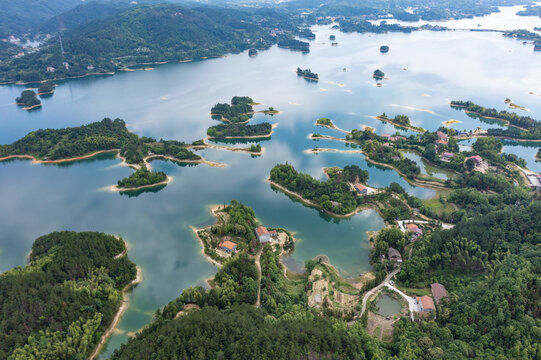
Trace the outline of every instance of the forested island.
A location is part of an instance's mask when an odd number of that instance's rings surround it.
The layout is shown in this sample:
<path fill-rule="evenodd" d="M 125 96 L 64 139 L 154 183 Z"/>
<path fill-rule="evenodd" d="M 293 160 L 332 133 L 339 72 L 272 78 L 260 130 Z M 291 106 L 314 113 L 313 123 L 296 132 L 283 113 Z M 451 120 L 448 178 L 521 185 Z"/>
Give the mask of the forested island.
<path fill-rule="evenodd" d="M 41 236 L 33 243 L 28 266 L 17 267 L 0 275 L 0 305 L 5 316 L 0 316 L 0 359 L 53 359 L 88 358 L 120 310 L 125 291 L 136 281 L 136 266 L 126 255 L 126 247 L 123 240 L 113 236 L 95 232 L 83 232 L 79 233 L 64 231 Z"/>
<path fill-rule="evenodd" d="M 503 33 L 503 36 L 508 37 L 514 38 L 518 40 L 521 40 L 525 42 L 528 41 L 532 41 L 534 44 L 534 51 L 541 51 L 541 35 L 540 35 L 536 33 L 525 30 L 519 29 L 521 30 L 508 30 Z"/>
<path fill-rule="evenodd" d="M 254 57 L 258 55 L 258 51 L 256 49 L 252 48 L 250 48 L 248 53 L 250 57 Z"/>
<path fill-rule="evenodd" d="M 272 125 L 267 122 L 263 122 L 263 123 L 251 125 L 239 124 L 221 124 L 209 127 L 207 131 L 207 135 L 211 138 L 266 138 L 271 136 L 272 132 Z"/>
<path fill-rule="evenodd" d="M 142 167 L 129 176 L 123 179 L 118 181 L 117 185 L 117 189 L 121 191 L 138 190 L 136 189 L 146 188 L 157 185 L 166 184 L 168 179 L 167 175 L 163 172 L 159 172 L 151 171 L 144 167 Z"/>
<path fill-rule="evenodd" d="M 247 125 L 255 112 L 252 105 L 257 105 L 250 96 L 234 96 L 231 100 L 231 104 L 223 103 L 219 103 L 213 106 L 211 113 L 214 119 L 220 120 L 224 123 L 207 128 L 207 134 L 209 138 L 223 139 L 224 138 L 268 138 L 272 133 L 273 126 L 268 122 L 252 125 Z M 257 111 L 267 115 L 273 115 L 279 113 L 279 111 L 270 106 L 267 110 Z"/>
<path fill-rule="evenodd" d="M 26 110 L 29 110 L 42 106 L 41 101 L 37 98 L 37 94 L 32 90 L 27 89 L 27 90 L 22 91 L 21 95 L 15 99 L 16 103 L 16 104 L 22 107 Z"/>
<path fill-rule="evenodd" d="M 387 53 L 389 50 L 389 46 L 385 45 L 381 45 L 383 46 L 380 46 L 380 52 L 383 53 Z"/>
<path fill-rule="evenodd" d="M 297 68 L 296 72 L 298 76 L 301 76 L 308 80 L 316 81 L 320 81 L 319 80 L 318 74 L 314 73 L 309 69 L 306 69 L 302 70 L 301 68 Z"/>
<path fill-rule="evenodd" d="M 295 51 L 299 51 L 304 53 L 308 53 L 310 50 L 310 46 L 308 42 L 306 42 L 294 39 L 286 38 L 280 38 L 277 43 L 278 47 L 289 49 Z"/>
<path fill-rule="evenodd" d="M 55 90 L 55 84 L 49 81 L 47 81 L 40 84 L 38 88 L 38 95 L 44 95 L 53 94 Z"/>
<path fill-rule="evenodd" d="M 486 108 L 476 104 L 471 101 L 451 101 L 450 105 L 451 107 L 463 109 L 467 112 L 481 116 L 486 118 L 499 120 L 504 122 L 508 125 L 508 129 L 500 129 L 498 128 L 488 129 L 488 134 L 490 135 L 522 139 L 541 140 L 541 121 L 534 119 L 529 116 L 521 116 L 517 114 L 503 110 L 504 111 L 499 111 L 493 108 Z"/>
<path fill-rule="evenodd" d="M 373 73 L 373 75 L 374 79 L 379 80 L 383 79 L 385 76 L 384 72 L 379 69 L 376 69 Z"/>

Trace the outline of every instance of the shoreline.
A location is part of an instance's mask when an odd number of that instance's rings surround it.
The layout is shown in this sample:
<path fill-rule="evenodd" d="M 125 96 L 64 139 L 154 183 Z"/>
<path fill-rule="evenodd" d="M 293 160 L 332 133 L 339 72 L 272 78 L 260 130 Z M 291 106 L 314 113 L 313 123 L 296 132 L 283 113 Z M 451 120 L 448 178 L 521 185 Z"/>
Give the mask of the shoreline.
<path fill-rule="evenodd" d="M 161 182 L 153 184 L 143 185 L 136 187 L 128 188 L 118 187 L 118 185 L 112 185 L 108 187 L 109 191 L 114 192 L 127 192 L 156 187 L 164 185 L 166 185 L 172 182 L 174 178 L 171 176 L 167 176 L 165 180 Z"/>
<path fill-rule="evenodd" d="M 384 118 L 380 116 L 369 116 L 372 118 L 380 121 L 389 123 L 394 126 L 397 127 L 421 133 L 425 133 L 427 130 L 422 128 L 418 128 L 411 125 L 403 125 L 396 123 L 389 118 Z"/>
<path fill-rule="evenodd" d="M 464 109 L 464 112 L 477 115 L 478 116 L 488 119 L 497 120 L 504 122 L 508 127 L 514 127 L 524 131 L 527 131 L 527 129 L 511 124 L 508 120 L 501 118 L 489 116 L 482 115 L 481 113 L 469 110 L 467 110 L 467 107 L 463 105 L 455 105 L 450 103 L 450 107 Z"/>
<path fill-rule="evenodd" d="M 399 170 L 392 165 L 384 163 L 379 162 L 372 159 L 362 150 L 342 150 L 336 149 L 322 148 L 315 152 L 308 150 L 305 151 L 305 153 L 312 154 L 316 154 L 319 152 L 347 152 L 345 151 L 361 153 L 365 156 L 365 160 L 369 163 L 374 165 L 378 165 L 386 167 L 395 171 L 407 182 L 411 185 L 422 187 L 426 187 L 434 189 L 450 189 L 439 183 L 432 183 L 432 181 L 419 179 L 415 178 L 413 180 L 409 178 Z M 328 140 L 332 140 L 355 144 L 361 146 L 356 142 L 349 140 L 337 138 L 331 136 L 323 135 L 315 138 L 311 137 L 314 134 L 310 134 L 309 137 L 311 139 L 316 139 L 323 138 Z"/>
<path fill-rule="evenodd" d="M 198 240 L 200 244 L 201 249 L 201 253 L 206 260 L 211 263 L 218 268 L 219 268 L 223 265 L 205 253 L 205 245 L 203 241 L 199 236 L 198 231 L 205 230 L 213 225 L 209 225 L 209 226 L 198 228 L 194 226 L 190 226 L 194 234 Z M 216 213 L 219 210 L 223 208 L 223 205 L 210 204 L 208 208 L 212 215 L 215 219 L 215 223 L 217 223 L 218 217 Z M 208 283 L 214 276 L 213 276 L 205 281 Z"/>
<path fill-rule="evenodd" d="M 511 141 L 524 142 L 541 142 L 541 139 L 529 139 L 517 138 L 506 136 L 493 135 L 485 134 L 474 134 L 462 137 L 454 136 L 453 137 L 460 141 L 461 140 L 465 140 L 483 137 L 492 137 Z"/>
<path fill-rule="evenodd" d="M 110 325 L 101 337 L 100 340 L 95 349 L 89 357 L 88 359 L 92 360 L 99 356 L 102 349 L 106 342 L 116 329 L 117 326 L 123 314 L 127 309 L 129 304 L 129 300 L 128 291 L 138 284 L 142 282 L 142 268 L 136 265 L 136 278 L 126 285 L 122 290 L 122 299 L 121 304 L 114 317 Z M 127 242 L 123 239 L 126 249 L 123 253 L 127 253 L 128 246 Z"/>
<path fill-rule="evenodd" d="M 316 125 L 317 126 L 324 127 L 329 129 L 338 131 L 342 132 L 346 134 L 350 134 L 351 133 L 347 131 L 338 127 L 333 123 L 332 126 L 323 124 L 318 124 L 316 120 L 315 126 Z"/>
<path fill-rule="evenodd" d="M 31 155 L 10 155 L 0 158 L 0 162 L 12 159 L 31 159 L 33 164 L 55 164 L 60 163 L 73 162 L 77 161 L 91 158 L 99 154 L 104 153 L 110 153 L 115 152 L 119 153 L 121 151 L 118 149 L 112 149 L 108 150 L 102 150 L 85 155 L 80 156 L 71 158 L 54 160 L 40 160 L 35 157 Z"/>
<path fill-rule="evenodd" d="M 209 148 L 219 150 L 237 152 L 244 152 L 253 155 L 259 156 L 263 155 L 265 151 L 265 147 L 261 147 L 261 151 L 259 152 L 253 152 L 248 148 L 237 148 L 232 146 L 220 145 L 210 144 L 206 143 L 203 145 L 192 145 L 188 146 L 189 148 L 198 149 L 202 149 Z M 209 139 L 208 136 L 207 139 Z"/>
<path fill-rule="evenodd" d="M 202 157 L 198 160 L 186 160 L 188 159 L 183 160 L 175 158 L 171 156 L 165 155 L 153 154 L 155 155 L 150 155 L 144 158 L 143 160 L 147 169 L 151 169 L 150 168 L 149 160 L 156 159 L 161 159 L 168 160 L 179 163 L 185 163 L 189 164 L 191 163 L 196 164 L 200 164 L 200 163 L 208 165 L 212 167 L 225 168 L 227 165 L 223 163 L 215 162 L 207 160 Z"/>

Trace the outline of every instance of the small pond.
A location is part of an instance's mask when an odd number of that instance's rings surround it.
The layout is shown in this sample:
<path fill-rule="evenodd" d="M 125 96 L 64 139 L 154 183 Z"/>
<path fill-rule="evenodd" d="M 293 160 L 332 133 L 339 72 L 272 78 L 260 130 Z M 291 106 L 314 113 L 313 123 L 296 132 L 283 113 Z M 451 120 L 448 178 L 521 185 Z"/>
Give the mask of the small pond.
<path fill-rule="evenodd" d="M 392 316 L 401 313 L 402 308 L 401 303 L 397 300 L 385 294 L 382 294 L 377 301 L 376 305 L 378 309 L 377 313 L 383 316 Z"/>

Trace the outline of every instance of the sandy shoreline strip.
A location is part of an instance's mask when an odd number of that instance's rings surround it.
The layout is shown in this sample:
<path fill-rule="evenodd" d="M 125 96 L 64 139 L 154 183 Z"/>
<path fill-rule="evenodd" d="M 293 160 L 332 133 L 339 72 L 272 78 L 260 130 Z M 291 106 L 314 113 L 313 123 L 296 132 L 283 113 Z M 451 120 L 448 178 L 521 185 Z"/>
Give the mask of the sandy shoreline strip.
<path fill-rule="evenodd" d="M 110 336 L 114 333 L 119 322 L 123 314 L 127 308 L 129 304 L 129 296 L 128 291 L 134 286 L 142 281 L 142 270 L 138 265 L 136 268 L 136 278 L 122 289 L 122 302 L 112 322 L 101 338 L 93 353 L 90 355 L 89 360 L 95 359 L 100 353 L 103 347 L 107 341 Z M 126 249 L 119 255 L 122 256 L 127 252 L 128 246 L 127 242 L 123 239 Z"/>
<path fill-rule="evenodd" d="M 91 158 L 97 155 L 102 153 L 106 153 L 119 152 L 119 149 L 111 149 L 109 150 L 103 150 L 91 153 L 91 154 L 84 155 L 72 158 L 63 159 L 55 160 L 39 160 L 31 155 L 11 155 L 4 157 L 0 158 L 0 162 L 7 160 L 14 159 L 31 159 L 33 164 L 51 164 L 71 162 L 87 159 Z"/>
<path fill-rule="evenodd" d="M 422 128 L 418 128 L 414 127 L 411 125 L 404 125 L 396 123 L 389 118 L 384 118 L 380 116 L 370 116 L 371 118 L 384 122 L 386 122 L 396 127 L 402 128 L 417 132 L 422 133 L 426 132 L 426 130 Z"/>

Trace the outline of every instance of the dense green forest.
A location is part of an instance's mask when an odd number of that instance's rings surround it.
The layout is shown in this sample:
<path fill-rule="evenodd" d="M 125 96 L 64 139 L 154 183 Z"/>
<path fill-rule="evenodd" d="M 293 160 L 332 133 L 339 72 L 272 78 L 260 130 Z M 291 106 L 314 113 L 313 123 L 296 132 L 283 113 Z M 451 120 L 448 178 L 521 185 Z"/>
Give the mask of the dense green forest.
<path fill-rule="evenodd" d="M 41 105 L 41 101 L 37 98 L 37 94 L 32 90 L 26 90 L 22 91 L 21 95 L 15 99 L 15 100 L 17 104 L 26 108 L 29 108 Z"/>
<path fill-rule="evenodd" d="M 306 42 L 286 37 L 281 37 L 278 41 L 277 43 L 278 47 L 289 49 L 295 51 L 300 51 L 305 53 L 309 52 L 309 46 L 310 46 L 308 42 Z"/>
<path fill-rule="evenodd" d="M 231 105 L 226 103 L 219 103 L 213 106 L 211 110 L 211 115 L 218 115 L 222 121 L 224 119 L 229 122 L 234 123 L 246 122 L 250 119 L 254 110 L 252 106 L 253 102 L 253 99 L 247 96 L 234 96 L 231 101 Z"/>
<path fill-rule="evenodd" d="M 122 301 L 121 289 L 136 278 L 136 268 L 126 255 L 115 257 L 127 250 L 123 241 L 113 236 L 94 232 L 65 232 L 52 233 L 38 238 L 33 244 L 29 264 L 24 267 L 17 267 L 0 275 L 0 359 L 73 359 L 86 358 L 94 348 L 105 330 L 110 324 Z"/>
<path fill-rule="evenodd" d="M 37 51 L 0 65 L 1 81 L 31 81 L 78 76 L 88 73 L 115 71 L 134 64 L 155 62 L 182 61 L 223 55 L 230 52 L 237 53 L 251 48 L 264 49 L 276 43 L 276 38 L 270 35 L 272 29 L 279 27 L 288 31 L 296 31 L 297 20 L 292 19 L 288 13 L 280 12 L 270 13 L 264 9 L 252 9 L 240 10 L 205 7 L 188 8 L 170 4 L 134 6 L 104 19 L 93 21 L 66 32 L 62 35 L 64 54 L 61 53 L 59 37 L 54 37 Z M 55 71 L 47 71 L 47 67 L 53 67 Z M 63 66 L 66 61 L 70 66 Z"/>
<path fill-rule="evenodd" d="M 379 80 L 383 79 L 385 77 L 385 73 L 381 70 L 380 69 L 376 69 L 373 73 L 373 75 L 374 79 Z"/>
<path fill-rule="evenodd" d="M 167 179 L 167 175 L 163 172 L 156 172 L 147 170 L 145 167 L 142 167 L 129 176 L 123 179 L 119 180 L 117 184 L 119 188 L 132 188 L 160 183 Z"/>
<path fill-rule="evenodd" d="M 55 89 L 55 84 L 49 81 L 48 81 L 40 84 L 38 88 L 38 94 L 40 95 L 53 93 Z"/>
<path fill-rule="evenodd" d="M 507 129 L 489 129 L 488 131 L 490 135 L 515 137 L 526 139 L 541 139 L 541 122 L 528 116 L 521 116 L 517 114 L 503 110 L 504 111 L 499 111 L 493 108 L 486 108 L 476 104 L 471 101 L 451 101 L 451 107 L 462 108 L 469 112 L 485 117 L 493 118 L 506 121 L 512 126 Z"/>
<path fill-rule="evenodd" d="M 272 130 L 272 125 L 267 122 L 263 122 L 263 123 L 251 125 L 239 124 L 221 124 L 214 126 L 209 127 L 207 131 L 207 135 L 212 138 L 241 137 L 267 137 L 271 134 Z"/>
<path fill-rule="evenodd" d="M 54 34 L 61 31 L 73 29 L 90 22 L 103 19 L 113 15 L 130 6 L 128 1 L 116 0 L 118 1 L 96 1 L 84 2 L 77 6 L 71 9 L 51 18 L 39 26 L 37 31 L 44 34 Z"/>
<path fill-rule="evenodd" d="M 16 1 L 6 0 L 0 0 L 0 7 L 3 11 L 0 11 L 0 38 L 4 38 L 10 35 L 16 35 L 27 34 L 32 29 L 38 26 L 50 18 L 72 8 L 80 4 L 80 0 L 20 0 Z"/>
<path fill-rule="evenodd" d="M 293 192 L 297 193 L 305 199 L 312 201 L 320 206 L 324 209 L 337 214 L 346 214 L 355 210 L 357 206 L 363 203 L 362 197 L 359 198 L 348 182 L 352 176 L 358 175 L 366 181 L 369 175 L 356 167 L 358 171 L 350 176 L 338 177 L 328 181 L 320 181 L 307 174 L 297 172 L 291 165 L 286 163 L 274 166 L 270 173 L 270 180 L 280 185 Z M 351 169 L 351 173 L 354 173 L 354 169 Z"/>
<path fill-rule="evenodd" d="M 128 130 L 124 121 L 120 119 L 113 120 L 106 118 L 101 121 L 77 127 L 60 129 L 43 129 L 34 131 L 12 144 L 0 146 L 0 156 L 17 155 L 30 155 L 43 160 L 54 160 L 70 158 L 89 154 L 98 151 L 117 149 L 130 165 L 142 163 L 144 158 L 150 151 L 155 154 L 172 156 L 180 160 L 199 160 L 199 156 L 186 149 L 186 144 L 174 140 L 168 141 L 162 140 L 158 143 L 154 138 L 140 137 Z"/>
<path fill-rule="evenodd" d="M 541 326 L 539 302 L 540 298 L 540 273 L 541 255 L 539 247 L 541 230 L 541 203 L 537 200 L 532 202 L 520 202 L 482 216 L 477 215 L 471 220 L 464 219 L 451 230 L 434 232 L 431 236 L 420 240 L 415 246 L 412 260 L 405 262 L 397 278 L 402 282 L 411 285 L 429 284 L 434 281 L 443 282 L 453 294 L 445 308 L 441 309 L 437 323 L 417 325 L 402 321 L 398 327 L 393 342 L 394 350 L 403 357 L 408 353 L 422 356 L 423 346 L 416 339 L 427 336 L 432 347 L 439 347 L 444 358 L 512 358 L 535 359 L 541 356 Z"/>

